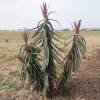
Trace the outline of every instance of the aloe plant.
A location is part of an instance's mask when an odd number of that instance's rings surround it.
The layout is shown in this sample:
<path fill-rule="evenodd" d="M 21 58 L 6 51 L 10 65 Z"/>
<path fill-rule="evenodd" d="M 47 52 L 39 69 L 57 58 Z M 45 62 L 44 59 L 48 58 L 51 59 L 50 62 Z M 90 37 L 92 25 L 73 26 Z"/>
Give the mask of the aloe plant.
<path fill-rule="evenodd" d="M 57 50 L 57 49 L 62 52 L 63 52 L 63 50 L 57 46 L 56 45 L 53 41 L 53 39 L 60 42 L 55 36 L 54 38 L 54 35 L 59 36 L 57 35 L 56 34 L 52 25 L 50 21 L 54 21 L 56 20 L 49 19 L 48 16 L 50 14 L 47 9 L 46 3 L 43 3 L 43 7 L 41 8 L 44 19 L 45 20 L 43 20 L 39 22 L 37 28 L 38 26 L 38 29 L 36 33 L 34 34 L 33 38 L 35 38 L 35 41 L 34 39 L 33 44 L 38 45 L 40 45 L 40 48 L 43 48 L 43 62 L 41 70 L 44 76 L 43 79 L 44 77 L 43 82 L 44 80 L 43 94 L 48 93 L 46 92 L 51 93 L 54 91 L 54 81 L 57 77 L 56 70 L 56 64 L 55 62 L 59 63 L 61 65 L 62 63 L 58 56 L 60 55 L 58 51 Z"/>
<path fill-rule="evenodd" d="M 68 80 L 70 79 L 71 75 L 71 73 L 76 71 L 80 65 L 81 64 L 81 60 L 82 56 L 84 57 L 86 50 L 86 42 L 84 38 L 80 35 L 80 31 L 81 21 L 80 19 L 77 24 L 76 20 L 73 25 L 74 33 L 72 44 L 70 51 L 69 51 L 64 60 L 64 70 L 62 75 L 61 84 L 63 84 Z"/>
<path fill-rule="evenodd" d="M 28 40 L 28 35 L 26 31 L 25 31 L 22 36 L 23 36 L 23 41 L 24 39 L 25 44 L 21 46 L 19 55 L 18 56 L 18 57 L 21 62 L 21 76 L 22 84 L 24 84 L 26 79 L 28 80 L 28 84 L 32 87 L 33 87 L 33 90 L 41 91 L 43 88 L 43 75 L 41 71 L 41 64 L 40 66 L 38 59 L 39 61 L 38 55 L 40 51 L 38 48 L 37 48 L 31 43 L 28 44 L 27 42 Z"/>
<path fill-rule="evenodd" d="M 52 19 L 49 19 L 49 15 L 53 12 L 48 12 L 48 9 L 46 3 L 43 3 L 43 5 L 41 8 L 41 9 L 43 16 L 43 20 L 39 21 L 39 22 L 36 28 L 37 30 L 34 34 L 33 32 L 32 40 L 29 44 L 28 41 L 28 32 L 26 31 L 22 34 L 25 44 L 21 47 L 20 52 L 18 57 L 22 63 L 21 64 L 21 74 L 22 82 L 25 83 L 25 80 L 28 79 L 28 83 L 30 87 L 31 86 L 33 90 L 40 91 L 43 93 L 43 96 L 48 94 L 51 95 L 55 95 L 60 88 L 61 87 L 70 79 L 71 73 L 77 70 L 80 65 L 82 56 L 86 55 L 85 54 L 86 48 L 86 43 L 84 38 L 79 34 L 80 32 L 81 20 L 79 20 L 77 24 L 77 22 L 74 22 L 73 26 L 74 30 L 73 40 L 68 43 L 69 44 L 65 44 L 59 39 L 63 39 L 55 30 L 51 22 L 54 21 L 58 22 L 57 21 Z M 72 45 L 71 48 L 67 54 L 67 51 L 65 52 L 66 56 L 63 59 L 62 54 L 64 54 L 64 50 L 56 45 L 56 42 L 58 42 L 65 46 L 66 48 L 72 41 Z M 58 71 L 58 66 L 60 66 L 62 71 L 61 71 L 59 75 L 58 76 L 57 69 Z"/>

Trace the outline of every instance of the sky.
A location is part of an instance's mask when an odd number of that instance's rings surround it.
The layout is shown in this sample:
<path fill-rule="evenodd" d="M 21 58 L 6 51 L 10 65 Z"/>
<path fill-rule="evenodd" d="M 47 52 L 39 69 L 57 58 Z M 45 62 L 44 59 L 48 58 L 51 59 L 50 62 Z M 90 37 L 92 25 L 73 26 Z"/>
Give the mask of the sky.
<path fill-rule="evenodd" d="M 18 29 L 29 28 L 36 27 L 38 21 L 42 19 L 42 16 L 40 6 L 41 6 L 43 2 L 47 2 L 49 11 L 55 11 L 55 13 L 48 17 L 58 20 L 61 26 L 60 28 L 71 28 L 71 24 L 76 20 L 76 21 L 80 19 L 82 20 L 82 28 L 99 28 L 100 26 L 100 0 L 0 0 L 0 30 L 5 29 L 11 29 L 9 30 Z M 59 28 L 60 27 L 55 25 L 55 27 Z"/>

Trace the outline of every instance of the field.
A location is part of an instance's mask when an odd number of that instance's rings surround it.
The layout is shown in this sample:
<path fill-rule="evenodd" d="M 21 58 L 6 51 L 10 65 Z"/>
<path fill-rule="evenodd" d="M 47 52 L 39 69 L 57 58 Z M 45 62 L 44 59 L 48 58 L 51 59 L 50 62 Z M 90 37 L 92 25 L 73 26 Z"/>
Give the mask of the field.
<path fill-rule="evenodd" d="M 84 58 L 83 63 L 77 72 L 72 76 L 72 80 L 68 83 L 69 85 L 70 86 L 66 85 L 66 87 L 64 90 L 64 99 L 63 97 L 59 97 L 62 98 L 59 100 L 67 100 L 68 97 L 68 100 L 100 100 L 100 31 L 91 31 L 85 32 L 85 31 L 81 33 L 85 38 L 87 43 L 87 50 L 85 60 Z M 19 32 L 1 32 L 0 35 L 0 100 L 35 100 L 31 98 L 33 94 L 27 91 L 28 90 L 23 90 L 20 85 L 19 72 L 19 65 L 20 63 L 16 57 L 19 51 L 20 46 L 23 44 L 23 41 L 21 37 L 21 33 Z M 65 32 L 61 34 L 65 37 L 67 37 L 65 36 L 72 34 L 69 32 Z M 55 100 L 58 100 L 56 97 Z"/>

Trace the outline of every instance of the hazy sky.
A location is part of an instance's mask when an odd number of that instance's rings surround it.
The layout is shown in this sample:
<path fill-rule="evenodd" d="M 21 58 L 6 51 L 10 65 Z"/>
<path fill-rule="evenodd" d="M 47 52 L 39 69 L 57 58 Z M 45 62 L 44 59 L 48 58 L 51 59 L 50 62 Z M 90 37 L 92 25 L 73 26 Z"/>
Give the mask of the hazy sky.
<path fill-rule="evenodd" d="M 75 20 L 82 19 L 82 27 L 86 28 L 89 27 L 100 27 L 100 0 L 4 0 L 0 0 L 0 29 L 11 29 L 24 28 L 24 27 L 28 28 L 35 27 L 37 22 L 42 19 L 41 14 L 41 12 L 40 5 L 45 1 L 47 2 L 49 6 L 49 10 L 51 11 L 55 11 L 57 13 L 52 14 L 50 17 L 58 20 L 62 27 L 63 28 L 69 28 L 71 27 L 71 23 Z"/>

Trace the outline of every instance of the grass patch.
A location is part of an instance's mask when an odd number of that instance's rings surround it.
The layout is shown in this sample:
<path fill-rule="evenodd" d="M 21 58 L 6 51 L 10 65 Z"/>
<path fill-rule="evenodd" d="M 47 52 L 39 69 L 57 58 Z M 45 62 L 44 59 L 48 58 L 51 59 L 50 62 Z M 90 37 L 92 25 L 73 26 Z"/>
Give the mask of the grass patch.
<path fill-rule="evenodd" d="M 23 43 L 21 32 L 0 32 L 0 59 L 12 59 L 16 58 L 17 53 L 18 55 L 19 49 L 20 47 Z M 100 39 L 100 31 L 89 31 L 85 32 L 87 31 L 83 31 L 82 30 L 81 35 L 84 36 L 87 42 L 87 46 L 91 47 L 94 46 L 100 46 L 100 41 L 99 43 Z M 65 38 L 66 36 L 66 40 L 70 35 L 73 35 L 73 32 L 69 31 L 67 32 L 61 32 L 61 36 Z M 5 42 L 5 40 L 8 40 L 8 43 Z M 31 38 L 32 34 L 30 34 L 30 36 Z M 32 39 L 28 39 L 30 40 Z M 13 46 L 13 50 L 12 48 Z"/>
<path fill-rule="evenodd" d="M 15 83 L 13 82 L 3 82 L 5 83 L 0 83 L 0 88 L 11 89 L 17 91 L 18 91 L 22 88 L 20 87 Z"/>
<path fill-rule="evenodd" d="M 6 59 L 11 60 L 16 58 L 16 54 L 12 54 L 10 53 L 6 54 L 2 53 L 4 54 L 0 53 L 0 59 Z"/>

